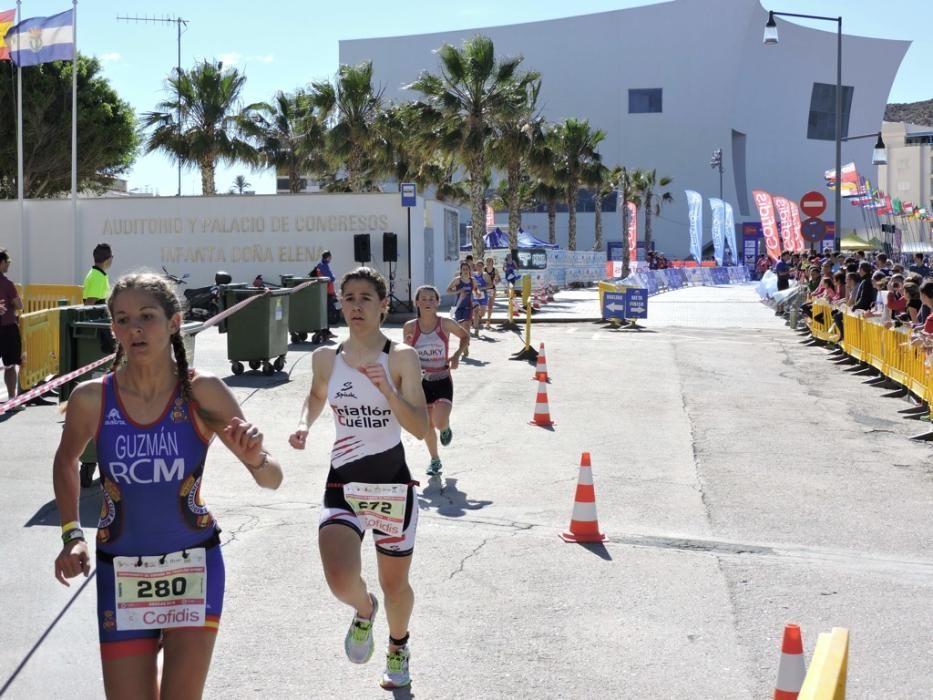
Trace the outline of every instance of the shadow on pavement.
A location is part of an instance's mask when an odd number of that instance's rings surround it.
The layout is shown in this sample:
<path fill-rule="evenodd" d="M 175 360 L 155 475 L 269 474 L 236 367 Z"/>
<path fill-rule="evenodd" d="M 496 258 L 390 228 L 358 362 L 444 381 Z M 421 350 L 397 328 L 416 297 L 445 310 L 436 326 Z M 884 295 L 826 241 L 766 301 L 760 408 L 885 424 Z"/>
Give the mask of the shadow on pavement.
<path fill-rule="evenodd" d="M 79 504 L 79 520 L 82 527 L 91 528 L 96 528 L 99 521 L 101 505 L 101 493 L 99 483 L 95 482 L 94 486 L 81 489 Z M 61 525 L 56 503 L 52 500 L 41 506 L 35 514 L 25 523 L 24 527 L 45 526 L 53 526 L 57 528 Z"/>
<path fill-rule="evenodd" d="M 222 378 L 225 384 L 231 387 L 244 388 L 268 388 L 284 384 L 290 381 L 289 375 L 283 372 L 278 372 L 273 375 L 268 376 L 264 375 L 259 371 L 248 371 L 243 374 L 237 376 L 232 374 Z"/>
<path fill-rule="evenodd" d="M 487 361 L 483 361 L 468 357 L 465 358 L 461 357 L 459 361 L 460 364 L 465 364 L 475 366 L 485 366 L 490 363 Z"/>
<path fill-rule="evenodd" d="M 457 490 L 457 479 L 433 476 L 428 479 L 428 484 L 419 495 L 419 507 L 423 509 L 436 509 L 439 515 L 447 517 L 462 517 L 469 511 L 479 510 L 493 503 L 493 501 L 485 500 L 474 500 L 468 499 L 465 493 Z"/>
<path fill-rule="evenodd" d="M 607 549 L 603 543 L 579 543 L 579 546 L 595 554 L 605 561 L 612 561 L 612 558 Z"/>
<path fill-rule="evenodd" d="M 411 690 L 411 685 L 405 687 L 393 689 L 392 692 L 393 700 L 408 700 L 415 697 Z"/>

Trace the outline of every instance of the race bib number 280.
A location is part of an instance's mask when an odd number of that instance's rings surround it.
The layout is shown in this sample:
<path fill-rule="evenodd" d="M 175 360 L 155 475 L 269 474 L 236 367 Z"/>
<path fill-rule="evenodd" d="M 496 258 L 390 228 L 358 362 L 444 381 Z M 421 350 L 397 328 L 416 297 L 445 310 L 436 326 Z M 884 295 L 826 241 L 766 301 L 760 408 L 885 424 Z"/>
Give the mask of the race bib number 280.
<path fill-rule="evenodd" d="M 202 626 L 205 622 L 207 573 L 205 549 L 199 548 L 181 552 L 175 552 L 164 556 L 114 557 L 114 566 L 116 601 L 116 627 L 120 631 Z"/>
<path fill-rule="evenodd" d="M 356 482 L 344 484 L 344 497 L 357 516 L 362 522 L 365 529 L 372 529 L 390 536 L 400 537 L 403 533 L 409 485 L 405 484 L 371 484 Z"/>

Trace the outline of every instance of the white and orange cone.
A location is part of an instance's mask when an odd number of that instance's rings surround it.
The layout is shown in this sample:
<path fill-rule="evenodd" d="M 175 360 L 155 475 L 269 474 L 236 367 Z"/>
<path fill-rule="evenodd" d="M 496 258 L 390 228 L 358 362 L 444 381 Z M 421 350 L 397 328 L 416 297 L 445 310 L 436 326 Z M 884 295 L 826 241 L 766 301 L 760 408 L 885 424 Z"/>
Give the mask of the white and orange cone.
<path fill-rule="evenodd" d="M 534 380 L 549 383 L 550 381 L 548 374 L 545 354 L 544 343 L 541 342 L 536 364 L 535 375 L 531 378 Z"/>
<path fill-rule="evenodd" d="M 533 418 L 530 424 L 545 427 L 550 427 L 554 425 L 550 417 L 547 394 L 547 383 L 539 380 L 539 384 Z"/>
<path fill-rule="evenodd" d="M 781 656 L 773 700 L 793 700 L 797 699 L 806 675 L 806 667 L 803 652 L 801 631 L 799 626 L 795 624 L 786 624 L 784 632 Z"/>
<path fill-rule="evenodd" d="M 592 478 L 590 452 L 583 452 L 582 454 L 573 510 L 569 530 L 558 535 L 566 542 L 585 543 L 596 543 L 606 541 L 606 536 L 599 529 L 595 499 L 595 491 Z"/>

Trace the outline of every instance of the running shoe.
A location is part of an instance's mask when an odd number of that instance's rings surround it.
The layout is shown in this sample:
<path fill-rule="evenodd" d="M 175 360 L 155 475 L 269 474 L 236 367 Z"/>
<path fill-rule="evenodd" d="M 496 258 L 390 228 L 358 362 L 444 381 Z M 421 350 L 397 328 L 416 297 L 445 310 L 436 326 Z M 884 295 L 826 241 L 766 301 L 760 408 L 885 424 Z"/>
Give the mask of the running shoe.
<path fill-rule="evenodd" d="M 378 602 L 374 595 L 370 594 L 373 606 L 373 611 L 370 617 L 366 618 L 355 615 L 345 638 L 345 651 L 348 658 L 353 664 L 364 664 L 372 657 L 374 646 L 372 626 L 378 609 Z"/>
<path fill-rule="evenodd" d="M 449 427 L 439 432 L 439 436 L 440 442 L 442 446 L 448 446 L 452 439 L 452 431 Z"/>
<path fill-rule="evenodd" d="M 386 669 L 381 680 L 380 685 L 383 689 L 390 690 L 409 686 L 411 682 L 409 670 L 410 652 L 407 645 L 393 651 L 388 651 L 386 657 Z"/>
<path fill-rule="evenodd" d="M 433 458 L 426 472 L 430 476 L 436 476 L 441 474 L 442 468 L 442 461 L 438 458 Z"/>

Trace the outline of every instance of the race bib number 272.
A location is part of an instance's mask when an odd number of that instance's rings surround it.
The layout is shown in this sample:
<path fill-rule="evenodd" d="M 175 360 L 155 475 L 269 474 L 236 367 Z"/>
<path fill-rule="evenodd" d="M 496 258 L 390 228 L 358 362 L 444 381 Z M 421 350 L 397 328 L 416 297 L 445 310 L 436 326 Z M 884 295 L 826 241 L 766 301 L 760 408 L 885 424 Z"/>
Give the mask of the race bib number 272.
<path fill-rule="evenodd" d="M 371 484 L 356 482 L 344 484 L 344 497 L 362 523 L 365 529 L 372 529 L 390 536 L 398 537 L 403 534 L 409 485 L 405 484 Z"/>

